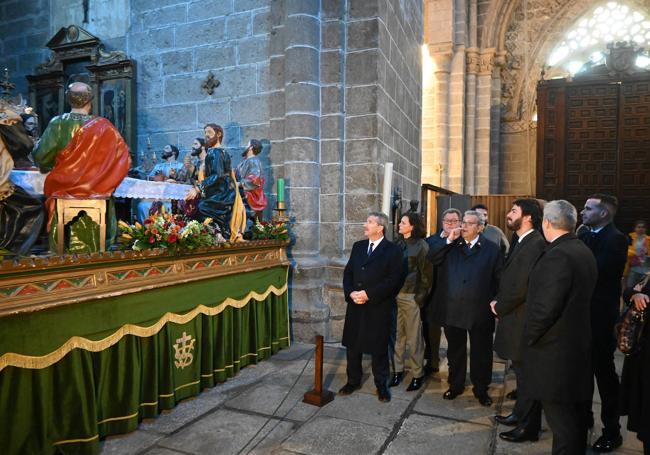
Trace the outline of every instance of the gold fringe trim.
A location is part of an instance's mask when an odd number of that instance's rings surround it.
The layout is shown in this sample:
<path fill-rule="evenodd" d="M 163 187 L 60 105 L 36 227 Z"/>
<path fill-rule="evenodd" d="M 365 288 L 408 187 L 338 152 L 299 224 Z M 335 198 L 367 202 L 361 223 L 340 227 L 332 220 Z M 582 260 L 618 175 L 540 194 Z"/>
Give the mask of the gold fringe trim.
<path fill-rule="evenodd" d="M 98 434 L 91 437 L 83 439 L 75 439 L 59 441 L 53 443 L 54 446 L 64 444 L 74 443 L 85 442 L 89 442 L 99 438 Z"/>
<path fill-rule="evenodd" d="M 272 293 L 277 296 L 284 294 L 288 289 L 287 282 L 280 288 L 270 285 L 266 291 L 261 294 L 251 290 L 242 300 L 227 298 L 220 304 L 214 307 L 208 307 L 204 305 L 200 305 L 188 313 L 181 315 L 169 312 L 164 315 L 154 324 L 148 327 L 143 327 L 132 324 L 126 324 L 104 339 L 94 341 L 78 336 L 72 337 L 56 350 L 43 356 L 30 356 L 13 353 L 6 353 L 0 357 L 0 371 L 9 366 L 32 369 L 40 369 L 48 367 L 59 361 L 73 349 L 81 349 L 93 352 L 98 352 L 106 349 L 118 343 L 124 336 L 131 335 L 142 337 L 150 337 L 161 331 L 166 324 L 170 322 L 181 325 L 188 323 L 200 314 L 211 316 L 217 315 L 224 311 L 227 307 L 242 308 L 252 299 L 263 301 Z"/>

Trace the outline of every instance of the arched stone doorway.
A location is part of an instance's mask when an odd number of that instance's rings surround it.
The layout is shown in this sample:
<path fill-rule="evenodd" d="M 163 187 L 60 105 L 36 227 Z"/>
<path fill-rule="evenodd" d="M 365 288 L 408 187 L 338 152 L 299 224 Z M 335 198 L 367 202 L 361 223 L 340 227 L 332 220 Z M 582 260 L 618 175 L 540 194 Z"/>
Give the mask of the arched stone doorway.
<path fill-rule="evenodd" d="M 430 70 L 423 76 L 422 182 L 469 194 L 505 193 L 516 194 L 534 194 L 536 177 L 536 127 L 535 116 L 536 88 L 550 53 L 576 21 L 598 6 L 606 4 L 604 0 L 425 0 L 425 31 L 423 53 L 423 68 Z M 617 2 L 641 11 L 650 18 L 650 7 L 645 0 L 621 0 Z"/>

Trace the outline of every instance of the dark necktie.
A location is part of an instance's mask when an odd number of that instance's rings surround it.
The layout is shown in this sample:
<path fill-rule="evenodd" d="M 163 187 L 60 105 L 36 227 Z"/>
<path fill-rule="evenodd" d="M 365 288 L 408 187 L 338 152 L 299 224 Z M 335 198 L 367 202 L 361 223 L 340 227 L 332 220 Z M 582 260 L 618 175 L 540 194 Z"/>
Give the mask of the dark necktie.
<path fill-rule="evenodd" d="M 369 245 L 368 252 L 368 256 L 370 256 L 372 254 L 374 246 L 375 245 L 371 242 Z"/>

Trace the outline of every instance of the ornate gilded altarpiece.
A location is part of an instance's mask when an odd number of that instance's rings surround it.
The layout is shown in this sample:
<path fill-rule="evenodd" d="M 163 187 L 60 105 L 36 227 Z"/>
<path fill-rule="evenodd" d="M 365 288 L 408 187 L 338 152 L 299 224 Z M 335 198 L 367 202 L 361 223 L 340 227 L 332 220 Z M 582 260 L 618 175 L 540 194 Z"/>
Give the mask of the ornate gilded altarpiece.
<path fill-rule="evenodd" d="M 64 98 L 65 88 L 68 84 L 78 81 L 88 83 L 94 90 L 93 112 L 110 120 L 117 128 L 125 139 L 131 150 L 135 150 L 135 62 L 127 57 L 123 51 L 106 51 L 100 39 L 94 36 L 82 28 L 75 25 L 70 25 L 59 30 L 46 45 L 52 52 L 51 58 L 46 62 L 38 66 L 35 74 L 27 76 L 29 83 L 30 104 L 34 107 L 40 119 L 40 124 L 44 129 L 52 118 L 69 110 Z"/>

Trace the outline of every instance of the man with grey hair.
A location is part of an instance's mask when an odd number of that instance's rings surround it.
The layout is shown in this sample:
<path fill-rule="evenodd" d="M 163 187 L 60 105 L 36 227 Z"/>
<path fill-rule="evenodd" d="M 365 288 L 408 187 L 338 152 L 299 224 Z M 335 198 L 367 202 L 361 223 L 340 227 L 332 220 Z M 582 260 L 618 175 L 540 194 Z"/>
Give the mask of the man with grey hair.
<path fill-rule="evenodd" d="M 550 201 L 545 207 L 542 225 L 545 238 L 549 243 L 531 273 L 528 287 L 522 358 L 522 373 L 526 379 L 522 385 L 522 394 L 528 398 L 541 401 L 549 426 L 553 433 L 553 454 L 584 454 L 586 450 L 587 422 L 584 402 L 592 397 L 590 301 L 596 283 L 597 273 L 596 262 L 590 250 L 573 233 L 577 219 L 577 212 L 574 206 L 563 200 Z"/>
<path fill-rule="evenodd" d="M 429 322 L 428 316 L 431 312 L 433 307 L 432 299 L 436 284 L 438 268 L 434 266 L 431 290 L 428 303 L 421 310 L 421 316 L 423 333 L 425 341 L 425 359 L 426 363 L 424 368 L 425 376 L 438 372 L 440 363 L 439 352 L 441 333 L 441 329 L 440 325 L 433 322 Z M 460 210 L 453 208 L 449 208 L 444 210 L 441 217 L 442 221 L 440 230 L 427 238 L 426 241 L 429 247 L 429 251 L 444 246 L 448 237 L 452 230 L 460 228 L 462 216 Z"/>
<path fill-rule="evenodd" d="M 339 395 L 348 395 L 361 388 L 362 372 L 362 357 L 364 353 L 372 355 L 372 371 L 379 401 L 384 402 L 390 401 L 391 397 L 388 387 L 389 371 L 389 343 L 396 306 L 396 297 L 403 284 L 403 264 L 401 248 L 383 237 L 388 228 L 388 218 L 384 213 L 370 212 L 364 225 L 364 233 L 368 240 L 354 242 L 349 260 L 344 271 L 343 284 L 344 294 L 347 304 L 342 343 L 346 347 L 347 365 L 347 382 L 339 391 Z"/>
<path fill-rule="evenodd" d="M 471 210 L 465 212 L 461 227 L 451 229 L 443 245 L 435 245 L 430 249 L 428 258 L 438 267 L 437 280 L 432 302 L 432 310 L 429 315 L 429 323 L 443 326 L 448 343 L 449 388 L 443 395 L 443 399 L 452 400 L 464 392 L 467 367 L 467 337 L 469 333 L 471 349 L 470 354 L 470 375 L 474 394 L 482 406 L 491 406 L 492 402 L 487 390 L 491 381 L 493 356 L 492 343 L 495 321 L 489 304 L 497 294 L 499 276 L 503 262 L 503 255 L 497 245 L 485 239 L 480 232 L 483 222 L 479 213 Z"/>

